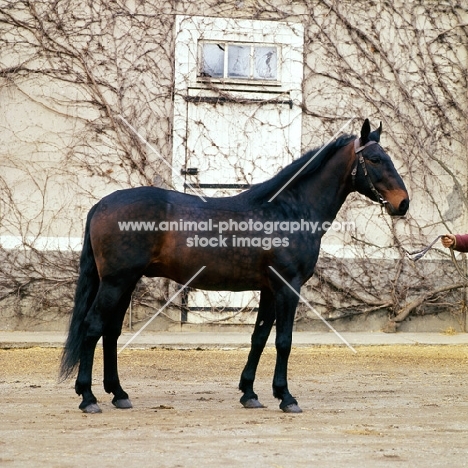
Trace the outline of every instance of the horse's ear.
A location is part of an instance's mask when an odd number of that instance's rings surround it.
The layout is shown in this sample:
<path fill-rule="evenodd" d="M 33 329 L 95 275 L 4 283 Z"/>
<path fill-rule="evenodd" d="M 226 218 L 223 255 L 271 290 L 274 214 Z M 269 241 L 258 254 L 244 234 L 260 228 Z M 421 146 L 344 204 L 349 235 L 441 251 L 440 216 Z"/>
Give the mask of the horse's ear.
<path fill-rule="evenodd" d="M 380 140 L 380 136 L 382 131 L 382 122 L 380 122 L 380 126 L 369 135 L 369 140 L 372 140 L 377 142 L 377 144 Z"/>
<path fill-rule="evenodd" d="M 361 131 L 360 139 L 361 145 L 365 145 L 369 140 L 369 137 L 371 130 L 369 119 L 366 119 L 363 124 Z"/>

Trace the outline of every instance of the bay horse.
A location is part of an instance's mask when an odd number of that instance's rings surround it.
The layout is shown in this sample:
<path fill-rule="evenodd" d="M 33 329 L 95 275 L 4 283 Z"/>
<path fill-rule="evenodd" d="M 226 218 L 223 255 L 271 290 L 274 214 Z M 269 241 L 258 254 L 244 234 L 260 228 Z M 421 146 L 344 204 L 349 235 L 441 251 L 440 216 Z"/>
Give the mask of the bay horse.
<path fill-rule="evenodd" d="M 379 144 L 382 126 L 373 131 L 367 118 L 362 125 L 360 136 L 342 135 L 321 150 L 309 151 L 267 181 L 256 185 L 235 196 L 203 199 L 197 196 L 153 187 L 143 187 L 120 190 L 105 197 L 92 207 L 87 217 L 80 267 L 69 331 L 62 355 L 60 374 L 63 379 L 70 377 L 78 366 L 75 390 L 82 398 L 79 408 L 86 413 L 101 412 L 91 388 L 94 354 L 98 339 L 103 338 L 104 390 L 114 395 L 112 402 L 118 408 L 132 408 L 132 403 L 119 381 L 117 361 L 117 342 L 134 287 L 142 276 L 168 278 L 183 285 L 204 267 L 189 285 L 197 289 L 234 291 L 257 290 L 261 292 L 258 313 L 251 339 L 251 348 L 240 379 L 241 403 L 246 408 L 263 408 L 253 389 L 257 367 L 272 327 L 276 323 L 276 362 L 273 380 L 273 396 L 280 400 L 280 409 L 291 414 L 303 411 L 288 389 L 287 368 L 291 348 L 293 324 L 301 286 L 312 276 L 318 258 L 321 240 L 327 229 L 280 231 L 281 224 L 310 220 L 323 227 L 331 224 L 348 195 L 354 190 L 381 204 L 391 216 L 404 216 L 409 206 L 408 193 L 390 158 Z M 201 241 L 207 232 L 200 232 L 198 244 L 193 232 L 175 229 L 183 221 L 227 228 L 221 233 Z M 120 222 L 136 221 L 173 223 L 171 229 L 122 230 Z M 256 229 L 267 224 L 276 228 L 272 238 Z M 242 235 L 242 245 L 235 241 Z"/>

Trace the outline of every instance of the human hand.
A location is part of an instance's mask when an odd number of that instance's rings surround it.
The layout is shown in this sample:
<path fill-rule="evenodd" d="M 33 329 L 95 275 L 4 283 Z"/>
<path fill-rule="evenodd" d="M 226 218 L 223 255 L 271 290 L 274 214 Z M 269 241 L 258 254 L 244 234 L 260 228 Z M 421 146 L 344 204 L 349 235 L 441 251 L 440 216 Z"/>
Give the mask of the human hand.
<path fill-rule="evenodd" d="M 456 242 L 455 235 L 451 234 L 446 234 L 441 237 L 441 241 L 443 246 L 447 248 L 450 248 L 455 246 L 455 240 Z"/>

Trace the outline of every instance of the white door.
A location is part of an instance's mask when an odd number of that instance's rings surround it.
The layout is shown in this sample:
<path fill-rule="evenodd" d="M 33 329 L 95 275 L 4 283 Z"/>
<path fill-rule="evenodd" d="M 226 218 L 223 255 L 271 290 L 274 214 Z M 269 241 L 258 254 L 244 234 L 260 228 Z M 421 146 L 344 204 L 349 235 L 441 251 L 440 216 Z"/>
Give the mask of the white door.
<path fill-rule="evenodd" d="M 213 196 L 233 195 L 255 183 L 264 182 L 301 154 L 301 105 L 303 29 L 301 25 L 274 22 L 179 16 L 176 22 L 176 47 L 173 149 L 173 184 L 179 190 L 192 193 L 192 186 L 200 195 Z M 258 293 L 252 292 L 232 293 L 195 291 L 191 290 L 186 298 L 188 310 L 187 321 L 196 322 L 224 319 L 230 322 L 250 322 L 252 315 L 243 313 L 258 306 Z"/>
<path fill-rule="evenodd" d="M 187 111 L 188 121 L 185 154 L 185 170 L 185 181 L 200 189 L 202 193 L 208 196 L 221 196 L 230 195 L 248 187 L 252 184 L 265 181 L 294 159 L 295 155 L 290 146 L 291 130 L 291 115 L 297 111 L 291 108 L 287 101 L 278 100 L 273 103 L 263 103 L 253 102 L 217 104 L 197 97 L 197 100 L 187 102 Z"/>

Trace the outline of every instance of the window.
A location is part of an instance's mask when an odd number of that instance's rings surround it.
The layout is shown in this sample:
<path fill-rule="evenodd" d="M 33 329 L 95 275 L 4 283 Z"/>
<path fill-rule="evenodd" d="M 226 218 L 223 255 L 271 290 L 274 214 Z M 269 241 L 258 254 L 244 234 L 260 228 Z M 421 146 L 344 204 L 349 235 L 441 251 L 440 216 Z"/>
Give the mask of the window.
<path fill-rule="evenodd" d="M 251 44 L 218 42 L 214 43 L 210 42 L 200 42 L 199 47 L 198 63 L 199 61 L 198 74 L 199 79 L 200 78 L 265 81 L 279 81 L 278 72 L 278 47 L 260 44 Z"/>

